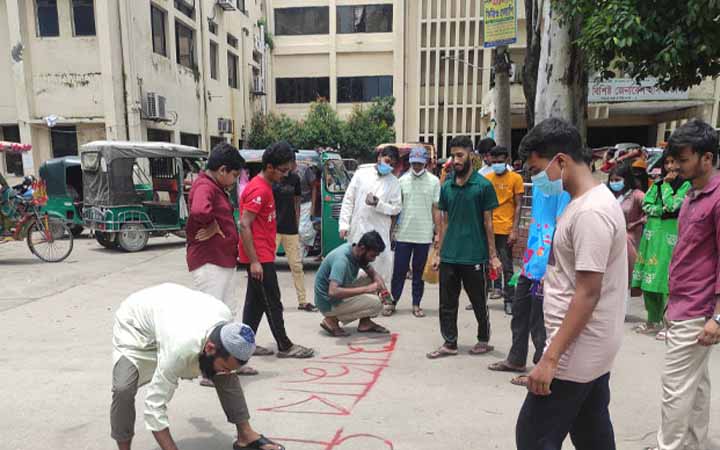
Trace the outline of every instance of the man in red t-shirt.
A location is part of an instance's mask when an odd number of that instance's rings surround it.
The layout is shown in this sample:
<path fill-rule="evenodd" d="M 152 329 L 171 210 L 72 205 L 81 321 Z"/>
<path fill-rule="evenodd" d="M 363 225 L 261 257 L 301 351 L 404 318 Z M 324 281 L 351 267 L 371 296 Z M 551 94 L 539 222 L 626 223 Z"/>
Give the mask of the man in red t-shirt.
<path fill-rule="evenodd" d="M 263 170 L 247 184 L 239 200 L 240 214 L 240 231 L 239 260 L 241 264 L 248 266 L 249 281 L 247 289 L 243 317 L 243 321 L 257 333 L 263 314 L 267 315 L 269 326 L 278 346 L 278 358 L 308 358 L 313 356 L 314 350 L 292 343 L 285 330 L 280 290 L 274 263 L 275 259 L 277 227 L 275 203 L 272 187 L 272 182 L 278 182 L 288 175 L 294 158 L 294 151 L 287 142 L 282 141 L 272 145 L 265 150 L 262 159 Z M 255 351 L 257 355 L 271 354 L 268 350 L 260 348 Z"/>

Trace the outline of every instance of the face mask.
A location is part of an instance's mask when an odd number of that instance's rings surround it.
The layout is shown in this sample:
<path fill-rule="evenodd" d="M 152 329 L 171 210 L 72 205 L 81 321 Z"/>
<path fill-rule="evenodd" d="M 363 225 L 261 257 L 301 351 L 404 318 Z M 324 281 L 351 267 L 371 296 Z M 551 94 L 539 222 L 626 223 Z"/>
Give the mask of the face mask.
<path fill-rule="evenodd" d="M 389 165 L 384 162 L 379 162 L 377 165 L 377 170 L 380 175 L 383 176 L 390 174 L 393 170 L 392 166 Z"/>
<path fill-rule="evenodd" d="M 611 182 L 609 182 L 609 186 L 611 190 L 615 192 L 619 192 L 623 190 L 624 188 L 624 182 L 622 179 L 621 181 Z"/>
<path fill-rule="evenodd" d="M 531 178 L 533 185 L 538 187 L 541 192 L 546 195 L 558 195 L 563 192 L 562 173 L 562 168 L 561 171 L 561 177 L 557 180 L 550 180 L 547 174 L 547 168 Z M 548 165 L 548 167 L 555 161 L 554 157 Z"/>
<path fill-rule="evenodd" d="M 426 169 L 425 170 L 424 168 L 419 171 L 415 171 L 414 168 L 412 171 L 415 176 L 419 177 L 423 175 L 425 173 Z"/>
<path fill-rule="evenodd" d="M 498 175 L 499 175 L 503 174 L 506 170 L 506 164 L 504 163 L 496 163 L 492 164 L 492 166 L 493 171 Z"/>

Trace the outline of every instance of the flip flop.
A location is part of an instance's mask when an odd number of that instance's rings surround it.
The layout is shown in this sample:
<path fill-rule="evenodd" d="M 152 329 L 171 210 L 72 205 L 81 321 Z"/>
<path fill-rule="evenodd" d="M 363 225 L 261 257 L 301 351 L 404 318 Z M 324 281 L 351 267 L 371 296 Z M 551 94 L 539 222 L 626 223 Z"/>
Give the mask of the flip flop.
<path fill-rule="evenodd" d="M 443 346 L 436 350 L 426 354 L 427 359 L 438 359 L 453 356 L 457 356 L 459 351 L 449 349 Z"/>
<path fill-rule="evenodd" d="M 528 376 L 526 375 L 522 375 L 515 377 L 510 380 L 510 383 L 516 386 L 525 387 L 527 387 L 528 381 Z"/>
<path fill-rule="evenodd" d="M 396 307 L 393 305 L 385 305 L 383 308 L 382 315 L 386 317 L 388 317 L 392 316 L 395 312 L 396 311 Z"/>
<path fill-rule="evenodd" d="M 253 354 L 253 356 L 270 356 L 274 355 L 274 351 L 271 350 L 267 348 L 257 345 L 255 350 Z"/>
<path fill-rule="evenodd" d="M 468 351 L 472 355 L 481 355 L 486 354 L 493 351 L 495 347 L 488 344 L 477 344 Z"/>
<path fill-rule="evenodd" d="M 274 442 L 261 435 L 259 439 L 244 446 L 240 446 L 237 442 L 233 443 L 233 450 L 263 450 L 263 446 L 272 445 L 278 446 L 281 450 L 285 450 L 285 447 Z"/>
<path fill-rule="evenodd" d="M 470 311 L 472 311 L 474 308 L 472 304 L 468 304 L 467 306 L 466 304 L 465 310 Z"/>
<path fill-rule="evenodd" d="M 311 358 L 314 354 L 314 350 L 300 345 L 294 344 L 289 350 L 285 351 L 278 351 L 277 357 L 283 359 L 293 358 L 300 359 L 304 359 Z"/>
<path fill-rule="evenodd" d="M 244 366 L 242 367 L 236 371 L 236 374 L 240 376 L 254 376 L 259 374 L 259 372 L 255 369 L 249 366 Z"/>
<path fill-rule="evenodd" d="M 298 310 L 303 311 L 310 312 L 314 312 L 318 311 L 318 309 L 314 304 L 310 303 L 305 303 L 303 304 L 298 306 Z"/>
<path fill-rule="evenodd" d="M 335 337 L 346 337 L 350 336 L 350 333 L 349 333 L 345 330 L 341 328 L 332 329 L 332 328 L 328 326 L 325 322 L 321 322 L 320 325 L 323 330 L 327 332 L 330 336 Z"/>
<path fill-rule="evenodd" d="M 358 328 L 358 333 L 373 333 L 386 334 L 390 334 L 390 331 L 386 328 L 378 324 L 374 323 L 373 322 L 373 326 L 367 329 L 362 330 Z"/>
<path fill-rule="evenodd" d="M 424 312 L 421 308 L 415 308 L 417 309 L 413 309 L 413 315 L 417 318 L 422 318 L 426 316 Z"/>
<path fill-rule="evenodd" d="M 503 372 L 522 373 L 526 373 L 526 367 L 519 368 L 508 365 L 506 361 L 501 361 L 488 365 L 488 369 L 492 371 Z"/>

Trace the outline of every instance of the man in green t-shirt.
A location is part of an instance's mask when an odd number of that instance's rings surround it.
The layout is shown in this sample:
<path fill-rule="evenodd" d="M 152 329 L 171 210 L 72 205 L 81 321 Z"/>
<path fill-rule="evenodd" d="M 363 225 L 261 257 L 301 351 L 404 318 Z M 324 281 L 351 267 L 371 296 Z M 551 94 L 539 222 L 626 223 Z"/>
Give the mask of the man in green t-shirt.
<path fill-rule="evenodd" d="M 335 249 L 326 256 L 317 272 L 315 280 L 315 304 L 324 316 L 320 326 L 333 337 L 342 337 L 350 335 L 339 325 L 359 320 L 358 332 L 363 333 L 370 332 L 388 334 L 388 330 L 370 319 L 379 316 L 383 306 L 379 294 L 387 291 L 384 280 L 370 265 L 385 249 L 385 244 L 378 231 L 370 231 L 361 236 L 357 244 L 346 243 Z M 358 278 L 359 269 L 363 269 L 367 276 Z"/>
<path fill-rule="evenodd" d="M 457 345 L 458 334 L 457 321 L 460 290 L 463 286 L 472 304 L 478 326 L 477 343 L 469 352 L 474 355 L 484 354 L 494 349 L 489 345 L 490 333 L 490 323 L 485 292 L 485 271 L 488 264 L 497 271 L 503 268 L 495 247 L 492 212 L 499 204 L 492 184 L 472 169 L 471 160 L 473 144 L 469 137 L 455 137 L 450 144 L 451 155 L 453 159 L 454 177 L 447 179 L 442 187 L 438 207 L 443 213 L 439 236 L 440 248 L 440 262 L 435 264 L 435 270 L 439 269 L 440 291 L 440 305 L 439 312 L 441 333 L 445 342 L 440 348 L 427 354 L 427 358 L 434 359 L 458 354 Z"/>

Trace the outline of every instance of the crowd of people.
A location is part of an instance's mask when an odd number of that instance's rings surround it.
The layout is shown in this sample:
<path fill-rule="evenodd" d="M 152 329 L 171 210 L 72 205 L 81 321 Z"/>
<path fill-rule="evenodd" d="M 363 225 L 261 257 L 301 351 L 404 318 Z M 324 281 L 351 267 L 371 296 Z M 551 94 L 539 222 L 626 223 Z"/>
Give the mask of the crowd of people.
<path fill-rule="evenodd" d="M 202 384 L 215 387 L 228 420 L 238 426 L 236 449 L 279 450 L 283 448 L 252 429 L 242 389 L 235 375 L 258 374 L 247 363 L 251 356 L 274 355 L 275 351 L 254 344 L 261 318 L 265 315 L 280 358 L 311 358 L 315 350 L 293 342 L 286 331 L 275 263 L 277 245 L 284 246 L 296 288 L 299 309 L 322 314 L 321 329 L 331 337 L 349 336 L 346 325 L 358 321 L 357 333 L 391 333 L 372 319 L 395 314 L 410 270 L 413 316 L 423 318 L 424 272 L 437 272 L 439 283 L 439 328 L 442 344 L 425 355 L 432 360 L 458 355 L 460 294 L 464 288 L 478 327 L 471 355 L 482 355 L 493 351 L 487 291 L 498 295 L 511 319 L 512 343 L 507 358 L 489 365 L 489 370 L 517 373 L 511 382 L 529 390 L 515 426 L 518 450 L 560 450 L 568 434 L 577 449 L 614 450 L 615 440 L 609 411 L 611 371 L 622 341 L 631 288 L 643 293 L 648 319 L 634 330 L 666 341 L 661 422 L 657 437 L 659 450 L 703 449 L 709 422 L 709 389 L 708 360 L 712 346 L 720 341 L 720 175 L 717 171 L 718 135 L 710 125 L 694 119 L 677 129 L 668 142 L 661 178 L 648 187 L 627 163 L 614 168 L 605 184 L 593 176 L 579 131 L 563 120 L 550 118 L 536 125 L 523 139 L 519 149 L 532 182 L 532 206 L 526 250 L 516 275 L 511 250 L 519 240 L 524 179 L 512 169 L 509 150 L 485 138 L 476 149 L 469 137 L 455 137 L 449 144 L 451 159 L 441 180 L 429 170 L 430 156 L 422 146 L 410 150 L 410 169 L 398 178 L 393 172 L 401 158 L 397 148 L 387 145 L 378 154 L 376 163 L 360 166 L 348 186 L 340 212 L 339 233 L 347 242 L 326 255 L 315 276 L 313 305 L 306 295 L 298 234 L 304 191 L 295 172 L 294 151 L 286 141 L 274 144 L 264 151 L 261 172 L 247 183 L 239 199 L 239 227 L 226 191 L 236 183 L 245 162 L 234 147 L 223 143 L 212 150 L 206 168 L 193 183 L 189 198 L 187 263 L 196 291 L 169 283 L 135 293 L 119 307 L 114 328 L 113 398 L 111 412 L 112 434 L 120 449 L 130 449 L 135 416 L 134 399 L 139 385 L 149 383 L 144 420 L 163 450 L 174 450 L 166 409 L 180 378 L 202 376 Z M 236 292 L 236 265 L 241 264 L 248 277 L 241 323 Z M 534 346 L 532 371 L 528 372 L 529 339 Z M 486 162 L 479 171 L 473 166 L 480 152 Z"/>

